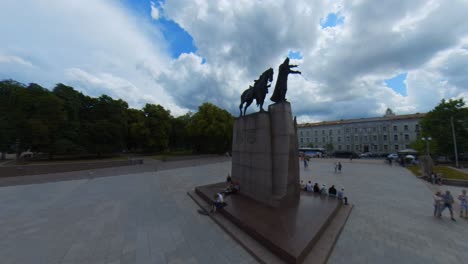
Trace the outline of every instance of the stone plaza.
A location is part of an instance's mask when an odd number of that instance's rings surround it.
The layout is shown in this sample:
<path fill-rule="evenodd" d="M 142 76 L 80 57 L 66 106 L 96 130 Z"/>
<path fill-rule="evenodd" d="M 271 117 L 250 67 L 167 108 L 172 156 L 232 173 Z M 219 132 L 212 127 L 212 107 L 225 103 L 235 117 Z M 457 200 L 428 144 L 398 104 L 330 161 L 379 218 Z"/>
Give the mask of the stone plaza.
<path fill-rule="evenodd" d="M 64 173 L 59 176 L 76 176 L 77 180 L 47 182 L 0 187 L 0 234 L 2 238 L 0 249 L 1 263 L 109 263 L 257 263 L 253 257 L 209 218 L 197 212 L 198 207 L 186 193 L 196 186 L 224 180 L 231 168 L 231 162 L 226 159 L 208 159 L 195 162 L 180 162 L 175 166 L 163 168 L 160 164 L 147 161 L 140 167 L 109 169 Z M 340 160 L 343 165 L 343 172 L 334 173 L 334 159 L 312 159 L 307 169 L 301 168 L 300 175 L 303 182 L 310 181 L 345 188 L 345 192 L 354 207 L 329 259 L 329 263 L 464 263 L 468 256 L 468 220 L 456 217 L 457 222 L 450 221 L 447 211 L 442 219 L 434 218 L 432 214 L 432 193 L 436 188 L 416 178 L 406 168 L 385 165 L 382 160 Z M 461 188 L 450 187 L 456 196 L 460 193 Z"/>

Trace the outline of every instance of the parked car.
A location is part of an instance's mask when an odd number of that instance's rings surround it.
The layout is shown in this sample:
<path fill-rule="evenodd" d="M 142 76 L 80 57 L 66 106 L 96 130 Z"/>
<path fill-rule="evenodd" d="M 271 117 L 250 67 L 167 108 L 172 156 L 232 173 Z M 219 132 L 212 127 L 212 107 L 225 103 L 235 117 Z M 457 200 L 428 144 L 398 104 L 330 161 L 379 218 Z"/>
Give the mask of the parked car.
<path fill-rule="evenodd" d="M 351 158 L 349 157 L 355 158 L 359 158 L 359 154 L 358 156 L 355 152 L 349 151 L 336 151 L 333 153 L 333 157 L 338 158 Z"/>
<path fill-rule="evenodd" d="M 375 154 L 370 152 L 366 152 L 359 154 L 359 157 L 362 158 L 366 158 L 375 157 Z"/>
<path fill-rule="evenodd" d="M 389 159 L 393 159 L 394 160 L 398 159 L 398 154 L 394 153 L 392 153 L 388 155 L 387 158 Z"/>

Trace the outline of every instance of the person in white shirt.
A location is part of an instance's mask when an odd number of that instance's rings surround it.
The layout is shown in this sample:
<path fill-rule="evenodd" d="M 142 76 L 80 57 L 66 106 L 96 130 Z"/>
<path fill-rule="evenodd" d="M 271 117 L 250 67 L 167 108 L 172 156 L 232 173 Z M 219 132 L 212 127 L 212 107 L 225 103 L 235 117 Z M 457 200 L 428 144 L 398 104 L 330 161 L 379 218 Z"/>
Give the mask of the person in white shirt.
<path fill-rule="evenodd" d="M 214 195 L 215 201 L 213 203 L 212 210 L 209 212 L 215 213 L 217 209 L 220 209 L 224 207 L 224 199 L 222 194 L 220 193 L 218 193 Z"/>
<path fill-rule="evenodd" d="M 309 192 L 313 192 L 313 188 L 311 182 L 312 181 L 308 181 L 308 183 L 306 185 L 306 191 Z"/>

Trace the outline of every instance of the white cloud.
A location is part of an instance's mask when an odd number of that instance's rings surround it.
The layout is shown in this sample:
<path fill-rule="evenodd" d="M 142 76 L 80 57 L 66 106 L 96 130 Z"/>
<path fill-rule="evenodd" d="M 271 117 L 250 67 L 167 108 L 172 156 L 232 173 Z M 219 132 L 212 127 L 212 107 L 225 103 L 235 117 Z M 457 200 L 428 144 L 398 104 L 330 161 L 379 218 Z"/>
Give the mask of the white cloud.
<path fill-rule="evenodd" d="M 23 65 L 21 66 L 33 67 L 33 65 L 31 62 L 17 56 L 5 55 L 0 54 L 0 64 L 4 63 L 5 64 L 13 63 L 16 64 Z"/>
<path fill-rule="evenodd" d="M 156 5 L 153 1 L 150 2 L 151 8 L 151 16 L 154 20 L 158 20 L 160 17 L 160 13 Z"/>
<path fill-rule="evenodd" d="M 12 1 L 0 1 L 0 35 L 9 37 L 3 38 L 0 44 L 0 54 L 8 54 L 7 60 L 34 65 L 34 69 L 24 70 L 18 66 L 4 67 L 0 66 L 0 79 L 13 78 L 23 82 L 36 82 L 50 88 L 56 83 L 62 82 L 73 86 L 91 95 L 98 95 L 105 93 L 124 99 L 134 107 L 140 107 L 146 103 L 158 103 L 166 107 L 171 107 L 178 111 L 183 108 L 174 106 L 172 99 L 163 88 L 141 71 L 141 65 L 150 65 L 155 68 L 162 68 L 170 62 L 166 44 L 161 33 L 153 28 L 146 20 L 137 17 L 116 2 L 104 0 L 88 1 L 71 0 L 65 1 L 58 0 L 42 1 L 27 0 L 22 2 Z M 28 58 L 28 60 L 20 60 L 16 58 Z M 4 55 L 2 61 L 6 60 Z"/>
<path fill-rule="evenodd" d="M 168 0 L 163 3 L 149 2 L 151 10 L 146 19 L 139 18 L 114 1 L 103 0 L 89 1 L 70 0 L 66 1 L 50 0 L 46 5 L 39 1 L 28 0 L 20 3 L 4 1 L 0 3 L 0 35 L 7 36 L 0 45 L 0 78 L 20 77 L 19 81 L 37 81 L 52 85 L 57 82 L 67 82 L 92 94 L 107 93 L 121 98 L 136 106 L 142 106 L 145 102 L 159 103 L 179 114 L 188 109 L 194 110 L 203 102 L 210 101 L 237 114 L 240 94 L 265 70 L 273 66 L 276 76 L 279 65 L 290 50 L 301 52 L 303 58 L 296 62 L 303 74 L 290 76 L 287 97 L 300 121 L 340 119 L 381 115 L 388 106 L 398 113 L 424 112 L 432 109 L 442 98 L 467 96 L 468 56 L 468 27 L 465 22 L 468 2 L 463 0 L 447 1 L 438 0 L 390 1 L 301 0 L 293 3 L 285 0 L 196 1 Z M 197 48 L 196 53 L 184 54 L 174 59 L 170 58 L 167 45 L 158 27 L 150 22 L 163 16 L 175 21 L 191 35 Z M 407 72 L 407 96 L 402 96 L 386 86 L 383 81 L 402 72 Z M 345 18 L 339 26 L 322 29 L 319 22 L 330 13 L 338 13 Z M 33 65 L 35 70 L 18 60 L 13 58 L 18 58 Z M 251 111 L 256 111 L 256 106 L 250 106 Z"/>

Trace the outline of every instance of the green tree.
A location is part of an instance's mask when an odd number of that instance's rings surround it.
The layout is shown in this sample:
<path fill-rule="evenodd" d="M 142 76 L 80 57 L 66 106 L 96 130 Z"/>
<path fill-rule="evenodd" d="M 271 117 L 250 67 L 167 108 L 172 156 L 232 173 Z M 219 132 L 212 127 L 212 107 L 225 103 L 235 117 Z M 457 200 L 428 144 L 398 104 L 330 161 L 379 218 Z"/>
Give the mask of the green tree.
<path fill-rule="evenodd" d="M 127 117 L 128 104 L 122 100 L 114 100 L 105 94 L 96 99 L 87 97 L 84 98 L 84 106 L 81 113 L 83 132 L 85 138 L 81 141 L 85 144 L 87 151 L 96 153 L 99 156 L 106 153 L 119 152 L 123 150 L 126 145 L 125 141 L 128 133 L 128 115 Z"/>
<path fill-rule="evenodd" d="M 85 152 L 84 144 L 81 140 L 85 137 L 82 136 L 83 130 L 82 125 L 81 112 L 83 112 L 85 96 L 81 93 L 73 89 L 74 88 L 60 83 L 53 88 L 53 93 L 64 102 L 65 120 L 60 128 L 55 149 L 58 154 L 80 154 Z"/>
<path fill-rule="evenodd" d="M 146 118 L 145 121 L 145 125 L 148 130 L 149 134 L 145 146 L 147 151 L 164 151 L 168 148 L 169 144 L 169 140 L 171 129 L 171 118 L 170 111 L 165 109 L 160 105 L 146 104 L 143 110 Z"/>
<path fill-rule="evenodd" d="M 468 108 L 466 108 L 463 98 L 453 100 L 451 99 L 447 101 L 444 99 L 434 109 L 427 113 L 425 117 L 421 120 L 422 134 L 423 137 L 431 137 L 434 142 L 434 146 L 430 145 L 432 153 L 432 147 L 434 147 L 434 153 L 446 155 L 452 155 L 454 152 L 454 147 L 453 143 L 451 119 L 453 118 L 454 122 L 454 129 L 457 142 L 458 151 L 462 152 L 467 149 L 468 139 L 468 131 L 465 125 L 468 120 Z"/>
<path fill-rule="evenodd" d="M 0 145 L 1 159 L 5 159 L 5 153 L 13 150 L 16 146 L 17 140 L 19 140 L 17 131 L 20 126 L 22 120 L 24 120 L 23 114 L 20 110 L 18 106 L 18 98 L 21 91 L 25 89 L 25 86 L 22 84 L 13 80 L 4 80 L 0 82 Z"/>
<path fill-rule="evenodd" d="M 147 141 L 149 140 L 150 132 L 149 128 L 146 125 L 146 119 L 145 114 L 142 110 L 132 109 L 128 109 L 127 113 L 128 117 L 128 128 L 127 141 L 126 139 L 127 145 L 127 149 L 133 151 L 142 151 L 145 147 Z"/>
<path fill-rule="evenodd" d="M 190 140 L 187 126 L 189 124 L 193 114 L 190 111 L 186 114 L 178 117 L 171 120 L 171 125 L 170 140 L 169 145 L 172 150 L 187 150 L 191 149 L 191 142 Z"/>
<path fill-rule="evenodd" d="M 203 153 L 221 153 L 230 150 L 232 142 L 232 135 L 234 119 L 230 113 L 210 103 L 204 103 L 199 107 L 198 112 L 193 115 L 190 122 L 187 127 L 195 151 Z"/>

